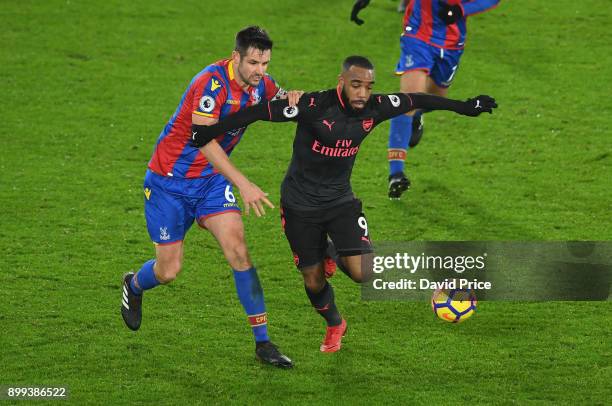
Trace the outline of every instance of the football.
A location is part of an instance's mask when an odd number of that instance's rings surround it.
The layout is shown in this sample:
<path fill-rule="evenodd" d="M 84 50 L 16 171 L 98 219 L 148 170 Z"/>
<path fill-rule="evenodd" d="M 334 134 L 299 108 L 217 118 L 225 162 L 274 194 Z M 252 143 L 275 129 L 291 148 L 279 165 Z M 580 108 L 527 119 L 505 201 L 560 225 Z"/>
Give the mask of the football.
<path fill-rule="evenodd" d="M 474 293 L 472 289 L 436 289 L 432 296 L 431 304 L 433 312 L 441 319 L 448 322 L 455 323 L 462 322 L 472 316 L 476 310 L 477 301 Z"/>

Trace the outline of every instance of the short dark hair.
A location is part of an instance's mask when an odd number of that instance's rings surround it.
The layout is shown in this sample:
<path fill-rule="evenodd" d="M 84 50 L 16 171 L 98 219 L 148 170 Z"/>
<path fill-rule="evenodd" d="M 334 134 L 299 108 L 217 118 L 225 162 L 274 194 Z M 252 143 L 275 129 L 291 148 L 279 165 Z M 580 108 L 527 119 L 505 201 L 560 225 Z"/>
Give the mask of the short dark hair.
<path fill-rule="evenodd" d="M 367 69 L 374 69 L 374 65 L 370 61 L 368 58 L 362 56 L 354 55 L 348 57 L 343 61 L 342 68 L 343 72 L 349 70 L 351 66 L 356 66 Z"/>
<path fill-rule="evenodd" d="M 252 47 L 262 51 L 268 50 L 272 50 L 273 43 L 266 31 L 258 26 L 248 26 L 237 33 L 236 38 L 235 50 L 242 56 L 246 55 L 248 48 Z"/>

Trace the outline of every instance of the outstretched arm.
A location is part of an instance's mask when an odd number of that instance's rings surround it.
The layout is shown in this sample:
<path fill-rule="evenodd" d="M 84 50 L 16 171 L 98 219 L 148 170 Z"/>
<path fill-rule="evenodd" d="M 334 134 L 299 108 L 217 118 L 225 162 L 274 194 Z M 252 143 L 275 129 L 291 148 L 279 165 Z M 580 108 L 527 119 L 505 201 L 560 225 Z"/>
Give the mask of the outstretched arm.
<path fill-rule="evenodd" d="M 296 105 L 288 99 L 270 101 L 261 103 L 242 110 L 225 118 L 214 125 L 206 126 L 192 125 L 192 145 L 199 148 L 205 145 L 218 136 L 228 131 L 244 127 L 257 121 L 263 121 L 284 122 L 298 119 L 306 114 L 307 107 L 304 101 L 307 97 L 301 97 Z"/>
<path fill-rule="evenodd" d="M 240 111 L 212 125 L 199 125 L 194 122 L 192 125 L 192 139 L 191 143 L 194 147 L 201 148 L 218 136 L 228 131 L 237 129 L 244 127 L 257 121 L 263 119 L 265 111 L 261 108 L 265 106 L 261 104 Z"/>
<path fill-rule="evenodd" d="M 486 112 L 491 114 L 493 110 L 497 105 L 494 98 L 487 95 L 482 95 L 462 101 L 442 97 L 429 94 L 419 93 L 407 94 L 412 99 L 413 105 L 413 109 L 442 110 L 447 110 L 452 111 L 458 114 L 474 117 Z"/>
<path fill-rule="evenodd" d="M 379 120 L 383 121 L 416 109 L 439 110 L 448 110 L 462 115 L 473 116 L 477 116 L 485 112 L 492 113 L 493 109 L 497 107 L 496 101 L 492 97 L 485 95 L 479 96 L 462 101 L 451 99 L 429 94 L 419 93 L 396 93 L 398 94 L 380 95 L 375 95 L 376 107 L 379 112 Z"/>

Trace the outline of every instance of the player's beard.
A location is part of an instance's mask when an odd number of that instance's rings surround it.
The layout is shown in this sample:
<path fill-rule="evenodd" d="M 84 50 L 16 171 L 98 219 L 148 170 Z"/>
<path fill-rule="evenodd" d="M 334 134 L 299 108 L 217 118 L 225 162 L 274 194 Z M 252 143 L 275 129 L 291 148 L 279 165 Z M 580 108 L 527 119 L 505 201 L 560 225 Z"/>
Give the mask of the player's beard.
<path fill-rule="evenodd" d="M 367 101 L 359 101 L 362 103 L 358 104 L 354 104 L 352 103 L 350 104 L 353 109 L 353 110 L 360 111 L 364 109 L 366 105 Z"/>
<path fill-rule="evenodd" d="M 263 77 L 262 76 L 252 75 L 249 79 L 248 84 L 253 87 L 257 87 L 261 81 Z"/>
<path fill-rule="evenodd" d="M 343 88 L 341 94 L 344 101 L 351 109 L 357 112 L 358 112 L 364 109 L 366 105 L 368 100 L 364 100 L 362 105 L 358 106 L 353 105 L 350 100 L 348 96 L 347 92 L 345 88 Z"/>
<path fill-rule="evenodd" d="M 240 76 L 240 80 L 244 83 L 252 87 L 254 87 L 258 86 L 260 82 L 263 77 L 255 74 L 251 74 L 249 77 L 245 77 L 245 76 L 242 71 L 241 67 L 239 64 L 238 71 L 238 75 Z"/>

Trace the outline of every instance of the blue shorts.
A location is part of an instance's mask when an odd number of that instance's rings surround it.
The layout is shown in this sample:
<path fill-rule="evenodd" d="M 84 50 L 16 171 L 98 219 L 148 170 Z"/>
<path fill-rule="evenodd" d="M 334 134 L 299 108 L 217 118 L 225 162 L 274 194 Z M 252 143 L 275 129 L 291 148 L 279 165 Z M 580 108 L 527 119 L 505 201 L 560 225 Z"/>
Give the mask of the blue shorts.
<path fill-rule="evenodd" d="M 463 50 L 453 50 L 436 47 L 416 38 L 407 36 L 401 36 L 401 52 L 400 59 L 396 67 L 396 74 L 400 75 L 408 71 L 415 70 L 424 70 L 433 80 L 439 87 L 449 87 L 456 73 Z"/>
<path fill-rule="evenodd" d="M 228 212 L 241 212 L 233 193 L 232 186 L 222 175 L 218 174 L 209 177 L 190 179 L 182 179 L 162 176 L 147 170 L 144 183 L 145 205 L 145 214 L 148 232 L 152 241 L 159 245 L 175 243 L 183 240 L 187 232 L 196 219 L 202 228 L 203 222 L 206 218 Z"/>

